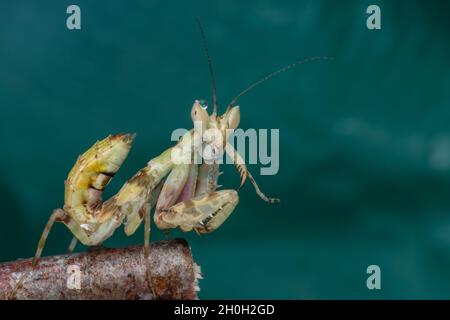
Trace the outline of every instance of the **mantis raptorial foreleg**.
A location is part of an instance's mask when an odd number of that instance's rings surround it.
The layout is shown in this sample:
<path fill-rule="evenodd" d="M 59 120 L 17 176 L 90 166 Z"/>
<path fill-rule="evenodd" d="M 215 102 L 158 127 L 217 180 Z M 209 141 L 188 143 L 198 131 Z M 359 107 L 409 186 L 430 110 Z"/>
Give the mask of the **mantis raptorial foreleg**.
<path fill-rule="evenodd" d="M 166 229 L 173 228 L 169 224 L 164 224 L 163 220 L 159 220 L 159 217 L 164 214 L 165 210 L 171 207 L 177 200 L 181 194 L 187 181 L 189 176 L 190 166 L 189 164 L 179 164 L 174 167 L 168 176 L 163 186 L 157 202 L 154 216 L 155 222 L 159 222 L 161 223 L 157 226 L 161 229 Z"/>
<path fill-rule="evenodd" d="M 237 191 L 230 189 L 205 194 L 186 201 L 180 202 L 164 210 L 162 214 L 155 220 L 157 226 L 164 225 L 168 225 L 172 228 L 179 227 L 182 231 L 186 232 L 194 230 L 200 233 L 208 233 L 217 229 L 231 214 L 238 203 L 239 199 Z"/>
<path fill-rule="evenodd" d="M 167 230 L 179 227 L 183 232 L 194 230 L 200 233 L 206 233 L 211 232 L 219 227 L 228 217 L 234 209 L 238 202 L 238 196 L 236 190 L 229 190 L 215 191 L 217 185 L 218 169 L 218 165 L 210 165 L 202 164 L 199 169 L 197 164 L 177 164 L 171 171 L 166 180 L 159 196 L 154 217 L 155 224 L 159 229 Z"/>

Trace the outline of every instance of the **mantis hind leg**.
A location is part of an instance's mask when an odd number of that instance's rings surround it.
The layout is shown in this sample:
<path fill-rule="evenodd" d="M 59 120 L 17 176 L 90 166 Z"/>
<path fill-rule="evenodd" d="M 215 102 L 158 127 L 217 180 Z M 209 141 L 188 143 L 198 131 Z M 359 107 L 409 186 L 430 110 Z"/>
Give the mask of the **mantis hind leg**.
<path fill-rule="evenodd" d="M 61 209 L 54 210 L 47 223 L 42 234 L 37 247 L 36 252 L 31 264 L 31 269 L 36 268 L 38 264 L 44 248 L 46 241 L 51 230 L 55 222 L 65 220 L 67 217 L 66 213 Z M 28 270 L 23 272 L 7 299 L 15 299 L 17 292 L 22 286 L 27 276 L 30 274 L 31 270 Z"/>

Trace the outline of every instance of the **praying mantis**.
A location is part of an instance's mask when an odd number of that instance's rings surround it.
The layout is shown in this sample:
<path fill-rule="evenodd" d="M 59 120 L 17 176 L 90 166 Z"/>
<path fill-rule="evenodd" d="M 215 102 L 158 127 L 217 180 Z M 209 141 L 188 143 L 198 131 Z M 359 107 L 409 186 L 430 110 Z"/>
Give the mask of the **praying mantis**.
<path fill-rule="evenodd" d="M 55 222 L 60 222 L 66 225 L 74 236 L 68 251 L 73 251 L 78 240 L 86 246 L 99 246 L 113 234 L 115 230 L 123 224 L 126 235 L 133 235 L 144 220 L 144 255 L 147 266 L 147 280 L 153 296 L 157 296 L 153 288 L 148 262 L 150 243 L 151 209 L 155 208 L 154 223 L 160 230 L 167 230 L 178 228 L 185 232 L 193 230 L 199 234 L 210 233 L 219 228 L 235 209 L 239 201 L 238 191 L 231 189 L 218 190 L 219 165 L 216 161 L 199 163 L 179 163 L 173 159 L 177 151 L 188 150 L 189 157 L 193 157 L 199 147 L 207 143 L 215 149 L 222 149 L 233 160 L 241 179 L 240 187 L 249 179 L 260 198 L 269 203 L 276 203 L 280 199 L 267 197 L 260 189 L 241 156 L 228 141 L 228 130 L 238 128 L 240 121 L 240 107 L 236 105 L 239 98 L 260 84 L 281 73 L 308 61 L 330 59 L 326 57 L 314 57 L 295 62 L 270 74 L 249 86 L 231 101 L 223 114 L 219 117 L 214 71 L 203 29 L 198 22 L 208 63 L 212 83 L 213 105 L 212 113 L 208 115 L 206 102 L 202 100 L 195 100 L 191 109 L 191 119 L 195 126 L 183 135 L 177 143 L 152 159 L 130 179 L 124 184 L 117 194 L 105 201 L 102 200 L 102 193 L 126 159 L 133 143 L 134 135 L 130 134 L 111 135 L 96 143 L 79 157 L 65 181 L 64 207 L 53 211 L 41 236 L 32 263 L 32 269 L 37 266 L 49 234 Z M 208 129 L 214 129 L 220 133 L 220 138 L 204 142 L 202 132 Z M 21 274 L 9 297 L 14 298 L 31 270 Z"/>

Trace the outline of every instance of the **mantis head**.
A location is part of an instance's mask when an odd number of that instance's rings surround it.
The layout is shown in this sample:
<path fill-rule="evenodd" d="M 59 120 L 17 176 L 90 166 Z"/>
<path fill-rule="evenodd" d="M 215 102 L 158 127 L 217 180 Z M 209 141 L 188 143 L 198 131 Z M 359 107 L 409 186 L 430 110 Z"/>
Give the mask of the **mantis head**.
<path fill-rule="evenodd" d="M 195 100 L 191 110 L 191 118 L 194 124 L 200 122 L 201 122 L 203 130 L 215 128 L 223 130 L 230 129 L 235 129 L 239 126 L 240 120 L 240 106 L 229 107 L 222 116 L 217 116 L 215 107 L 211 115 L 208 114 L 207 109 L 208 106 L 206 100 Z"/>
<path fill-rule="evenodd" d="M 203 153 L 203 155 L 208 161 L 217 160 L 221 158 L 228 139 L 231 132 L 239 126 L 240 118 L 240 110 L 239 106 L 229 107 L 222 116 L 217 116 L 215 107 L 211 115 L 207 113 L 207 103 L 202 100 L 196 100 L 193 105 L 191 111 L 191 117 L 194 124 L 194 128 L 197 130 L 201 128 L 200 136 L 202 137 L 203 142 L 206 142 L 210 147 L 210 151 L 209 156 Z"/>

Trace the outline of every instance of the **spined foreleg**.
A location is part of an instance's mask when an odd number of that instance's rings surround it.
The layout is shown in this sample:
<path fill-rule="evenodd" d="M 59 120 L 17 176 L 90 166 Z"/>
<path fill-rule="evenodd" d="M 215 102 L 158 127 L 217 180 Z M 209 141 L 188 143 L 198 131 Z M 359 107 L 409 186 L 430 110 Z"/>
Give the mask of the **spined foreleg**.
<path fill-rule="evenodd" d="M 166 209 L 161 209 L 161 213 L 157 218 L 155 215 L 155 221 L 157 225 L 171 225 L 173 228 L 178 227 L 185 232 L 193 230 L 199 233 L 209 233 L 219 228 L 224 221 L 228 218 L 235 208 L 239 200 L 238 194 L 234 189 L 217 191 L 199 196 L 192 199 L 180 202 Z"/>

